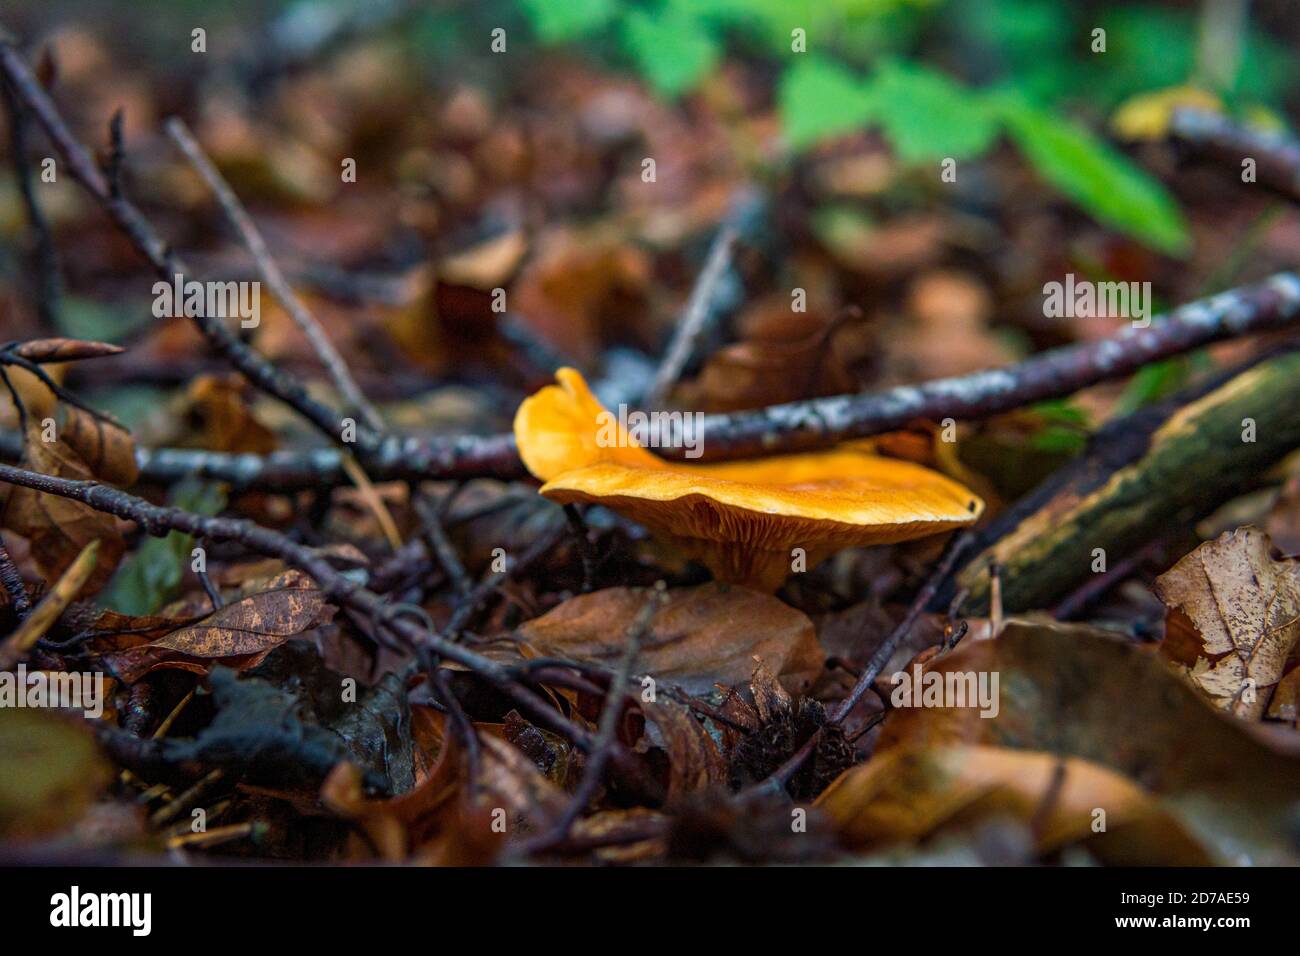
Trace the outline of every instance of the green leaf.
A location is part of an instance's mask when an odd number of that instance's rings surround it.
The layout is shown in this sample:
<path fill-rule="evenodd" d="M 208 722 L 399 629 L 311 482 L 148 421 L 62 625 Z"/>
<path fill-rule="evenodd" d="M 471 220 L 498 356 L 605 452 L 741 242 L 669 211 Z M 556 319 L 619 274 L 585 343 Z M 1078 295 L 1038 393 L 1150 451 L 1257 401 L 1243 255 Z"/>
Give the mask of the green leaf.
<path fill-rule="evenodd" d="M 182 578 L 183 570 L 190 558 L 193 540 L 190 535 L 175 531 L 161 538 L 150 537 L 145 539 L 133 555 L 119 568 L 102 600 L 103 605 L 126 614 L 137 615 L 154 614 L 176 595 Z M 219 485 L 186 478 L 176 485 L 171 496 L 172 505 L 204 515 L 214 515 L 225 505 L 226 496 Z"/>
<path fill-rule="evenodd" d="M 1011 96 L 996 96 L 989 100 L 1005 120 L 1009 133 L 1041 175 L 1104 224 L 1119 229 L 1164 252 L 1177 255 L 1187 252 L 1190 242 L 1186 223 L 1175 201 L 1160 184 L 1133 165 L 1127 158 L 1091 135 L 1086 129 Z"/>
<path fill-rule="evenodd" d="M 620 0 L 521 0 L 522 5 L 540 39 L 546 43 L 562 43 L 588 35 L 606 24 L 620 12 Z"/>
<path fill-rule="evenodd" d="M 638 10 L 632 12 L 623 20 L 621 36 L 624 48 L 635 61 L 641 73 L 658 92 L 667 96 L 677 96 L 689 90 L 714 68 L 721 56 L 721 49 L 709 25 L 681 9 L 670 8 L 654 15 Z"/>
<path fill-rule="evenodd" d="M 779 107 L 785 135 L 794 148 L 800 149 L 861 127 L 867 122 L 873 111 L 873 98 L 856 76 L 832 61 L 810 57 L 786 71 L 782 78 L 778 94 Z"/>
<path fill-rule="evenodd" d="M 944 74 L 920 65 L 897 62 L 884 65 L 877 71 L 869 86 L 873 107 L 873 118 L 880 122 L 888 139 L 901 160 L 908 163 L 946 158 L 969 158 L 980 154 L 989 147 L 998 131 L 998 117 L 985 103 L 979 93 L 960 86 Z"/>

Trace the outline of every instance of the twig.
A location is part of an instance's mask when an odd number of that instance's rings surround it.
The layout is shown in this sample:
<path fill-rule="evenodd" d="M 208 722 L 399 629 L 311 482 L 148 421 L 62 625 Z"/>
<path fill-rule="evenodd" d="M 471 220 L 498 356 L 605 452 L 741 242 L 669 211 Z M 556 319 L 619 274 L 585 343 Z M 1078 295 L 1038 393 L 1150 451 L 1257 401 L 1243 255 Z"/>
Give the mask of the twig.
<path fill-rule="evenodd" d="M 1013 366 L 874 393 L 847 395 L 777 405 L 757 410 L 703 417 L 703 459 L 712 460 L 748 457 L 761 454 L 810 450 L 901 428 L 918 419 L 978 419 L 1048 399 L 1061 397 L 1102 381 L 1123 377 L 1149 364 L 1228 338 L 1280 329 L 1300 319 L 1300 275 L 1282 272 L 1258 284 L 1228 291 L 1183 306 L 1141 328 L 1131 325 L 1107 339 L 1045 351 Z"/>
<path fill-rule="evenodd" d="M 159 506 L 115 488 L 92 481 L 74 481 L 0 464 L 0 481 L 79 501 L 97 510 L 134 522 L 149 535 L 161 537 L 174 530 L 216 543 L 235 542 L 262 556 L 277 558 L 311 576 L 325 597 L 376 623 L 375 639 L 396 650 L 426 650 L 460 664 L 497 688 L 538 725 L 569 740 L 589 754 L 595 739 L 586 728 L 567 718 L 514 677 L 510 668 L 472 651 L 394 613 L 399 607 L 334 568 L 324 553 L 296 542 L 283 534 L 242 519 L 199 515 L 176 507 Z M 628 779 L 649 790 L 653 789 L 635 756 L 619 745 L 612 758 Z M 552 548 L 563 526 L 558 525 L 554 536 L 545 534 L 516 564 L 519 569 Z M 149 748 L 140 748 L 141 741 L 122 730 L 117 745 L 127 745 L 147 764 Z"/>
<path fill-rule="evenodd" d="M 20 572 L 13 562 L 7 550 L 2 537 L 0 537 L 0 586 L 4 587 L 17 618 L 21 622 L 25 619 L 31 609 L 30 599 Z"/>
<path fill-rule="evenodd" d="M 0 643 L 0 670 L 8 670 L 20 661 L 37 641 L 55 624 L 68 606 L 80 592 L 96 567 L 100 543 L 98 539 L 94 539 L 85 546 L 61 576 L 57 582 L 19 626 Z"/>
<path fill-rule="evenodd" d="M 610 683 L 600 715 L 596 739 L 581 780 L 565 809 L 549 832 L 526 848 L 525 853 L 534 853 L 565 841 L 571 828 L 595 794 L 602 781 L 616 736 L 627 693 L 627 684 L 642 642 L 658 609 L 663 605 L 666 595 L 666 586 L 661 580 L 655 586 L 637 615 L 625 631 L 625 648 L 614 677 Z"/>
<path fill-rule="evenodd" d="M 1184 108 L 1175 111 L 1169 129 L 1172 136 L 1230 167 L 1237 175 L 1241 174 L 1243 161 L 1248 158 L 1255 160 L 1257 181 L 1278 193 L 1294 200 L 1300 200 L 1300 141 L 1284 131 L 1264 131 L 1243 126 L 1228 117 L 1208 111 Z"/>
<path fill-rule="evenodd" d="M 101 171 L 87 149 L 77 141 L 17 50 L 9 43 L 0 38 L 0 68 L 17 97 L 35 116 L 73 176 L 95 199 L 164 281 L 172 282 L 175 276 L 190 274 L 187 266 L 142 214 Z M 344 418 L 309 394 L 304 385 L 288 372 L 278 369 L 239 339 L 220 317 L 199 314 L 190 316 L 210 344 L 255 385 L 294 408 L 334 442 L 343 444 Z M 358 422 L 355 445 L 362 458 L 378 452 L 384 443 L 382 435 Z"/>
<path fill-rule="evenodd" d="M 860 675 L 857 683 L 850 694 L 830 717 L 830 723 L 839 724 L 844 720 L 863 694 L 879 675 L 902 642 L 910 632 L 916 620 L 951 575 L 959 559 L 973 542 L 974 538 L 969 532 L 959 532 L 948 545 L 944 553 L 922 587 L 917 593 L 901 621 L 875 651 Z"/>
<path fill-rule="evenodd" d="M 860 674 L 857 682 L 849 695 L 829 716 L 827 726 L 836 726 L 842 723 L 865 692 L 872 684 L 909 633 L 916 620 L 954 570 L 958 560 L 974 540 L 970 532 L 959 532 L 949 543 L 942 557 L 912 601 L 900 622 L 876 650 Z M 784 788 L 815 750 L 824 730 L 820 727 L 792 756 L 766 779 L 754 785 L 753 791 L 776 791 Z"/>
<path fill-rule="evenodd" d="M 433 555 L 451 582 L 457 594 L 464 598 L 470 593 L 471 585 L 469 578 L 443 525 L 443 519 L 438 509 L 432 506 L 416 492 L 412 494 L 412 503 L 419 517 L 429 551 Z"/>
<path fill-rule="evenodd" d="M 527 569 L 539 559 L 553 550 L 563 535 L 565 526 L 557 524 L 540 534 L 519 557 L 512 562 L 508 561 L 502 570 L 492 572 L 479 583 L 456 607 L 443 632 L 451 640 L 457 640 L 485 604 L 498 589 L 512 577 Z"/>
<path fill-rule="evenodd" d="M 161 538 L 174 529 L 213 542 L 235 542 L 258 554 L 278 558 L 310 575 L 326 597 L 378 623 L 377 640 L 399 650 L 426 647 L 436 654 L 461 664 L 504 692 L 540 725 L 571 740 L 586 750 L 593 744 L 591 733 L 563 716 L 515 679 L 508 668 L 394 614 L 391 603 L 334 568 L 323 553 L 294 541 L 282 534 L 242 519 L 202 516 L 178 508 L 155 505 L 115 488 L 90 481 L 73 481 L 0 464 L 0 481 L 83 502 L 90 507 L 136 523 L 147 533 Z"/>
<path fill-rule="evenodd" d="M 33 172 L 29 164 L 27 153 L 27 136 L 30 118 L 8 82 L 0 81 L 0 89 L 3 93 L 10 120 L 11 149 L 15 176 L 26 214 L 35 238 L 33 253 L 38 277 L 37 311 L 43 325 L 47 330 L 56 328 L 62 288 L 62 278 L 56 247 L 46 218 L 36 197 L 33 181 Z"/>
<path fill-rule="evenodd" d="M 221 609 L 224 603 L 220 595 L 219 591 L 206 570 L 199 570 L 196 573 L 214 612 Z"/>
<path fill-rule="evenodd" d="M 368 425 L 377 431 L 383 431 L 383 422 L 376 408 L 368 401 L 318 321 L 294 291 L 271 254 L 259 230 L 227 182 L 204 152 L 180 117 L 173 117 L 165 123 L 165 130 L 213 192 L 226 216 L 237 231 L 256 264 L 258 272 L 273 294 L 306 337 L 349 407 L 362 415 Z"/>
<path fill-rule="evenodd" d="M 581 588 L 582 593 L 589 593 L 594 585 L 596 570 L 596 556 L 588 535 L 588 528 L 577 506 L 572 504 L 565 504 L 564 509 L 565 516 L 576 539 L 582 564 L 583 578 Z"/>
<path fill-rule="evenodd" d="M 725 223 L 713 242 L 704 266 L 688 300 L 685 310 L 649 390 L 646 401 L 651 408 L 660 408 L 665 402 L 669 393 L 698 352 L 703 339 L 722 311 L 715 304 L 718 294 L 717 288 L 728 276 L 732 258 L 732 250 L 737 238 L 735 228 Z"/>

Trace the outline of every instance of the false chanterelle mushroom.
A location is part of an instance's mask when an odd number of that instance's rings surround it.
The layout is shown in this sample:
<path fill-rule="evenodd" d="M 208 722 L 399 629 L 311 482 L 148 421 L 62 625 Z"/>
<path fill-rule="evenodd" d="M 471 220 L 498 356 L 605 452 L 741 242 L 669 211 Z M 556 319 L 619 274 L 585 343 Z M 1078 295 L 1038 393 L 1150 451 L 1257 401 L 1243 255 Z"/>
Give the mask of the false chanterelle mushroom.
<path fill-rule="evenodd" d="M 558 503 L 588 503 L 606 506 L 672 541 L 708 567 L 718 579 L 770 591 L 782 585 L 800 548 L 809 568 L 840 549 L 921 538 L 975 522 L 984 503 L 964 486 L 921 466 L 844 446 L 828 451 L 713 464 L 670 463 L 637 445 L 593 395 L 579 372 L 566 368 L 557 371 L 557 385 L 547 386 L 521 403 L 513 425 L 522 462 L 543 483 L 541 494 Z"/>

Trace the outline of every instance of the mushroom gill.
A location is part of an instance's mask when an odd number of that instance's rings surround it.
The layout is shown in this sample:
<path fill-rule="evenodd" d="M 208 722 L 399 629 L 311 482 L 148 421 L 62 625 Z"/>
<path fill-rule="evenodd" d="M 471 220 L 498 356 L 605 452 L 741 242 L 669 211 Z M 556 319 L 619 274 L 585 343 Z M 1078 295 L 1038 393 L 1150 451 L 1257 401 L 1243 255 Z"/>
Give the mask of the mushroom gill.
<path fill-rule="evenodd" d="M 541 493 L 555 502 L 601 504 L 672 540 L 686 553 L 704 563 L 718 579 L 769 591 L 780 587 L 802 548 L 807 569 L 843 548 L 892 543 L 928 536 L 975 522 L 984 507 L 980 499 L 955 481 L 916 464 L 870 454 L 848 446 L 819 452 L 713 464 L 686 464 L 664 461 L 638 445 L 593 396 L 579 372 L 561 368 L 555 386 L 547 386 L 521 404 L 513 425 L 523 463 L 543 482 Z"/>

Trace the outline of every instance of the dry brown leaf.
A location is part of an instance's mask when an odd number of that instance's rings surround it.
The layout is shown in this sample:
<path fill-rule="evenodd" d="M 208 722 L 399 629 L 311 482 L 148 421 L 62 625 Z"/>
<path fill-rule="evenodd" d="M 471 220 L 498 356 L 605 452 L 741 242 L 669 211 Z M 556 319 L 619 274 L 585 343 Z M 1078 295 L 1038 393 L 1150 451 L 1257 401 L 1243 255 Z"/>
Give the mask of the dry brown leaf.
<path fill-rule="evenodd" d="M 1267 717 L 1287 722 L 1295 726 L 1300 718 L 1300 667 L 1295 667 L 1285 676 L 1277 686 L 1269 706 Z"/>
<path fill-rule="evenodd" d="M 1129 841 L 1134 827 L 1153 828 L 1161 840 L 1143 840 L 1164 848 L 1160 863 L 1206 864 L 1206 856 L 1149 794 L 1122 775 L 1083 759 L 990 746 L 956 746 L 917 750 L 897 747 L 843 773 L 815 803 L 834 820 L 842 841 L 855 848 L 922 839 L 947 826 L 960 826 L 997 816 L 1011 817 L 1031 828 L 1041 852 L 1093 837 L 1095 832 L 1126 831 L 1116 845 Z M 1104 831 L 1094 831 L 1097 821 L 1104 820 Z"/>
<path fill-rule="evenodd" d="M 244 384 L 235 376 L 202 375 L 195 379 L 188 388 L 185 399 L 187 406 L 182 416 L 198 424 L 198 434 L 181 444 L 222 452 L 264 454 L 274 451 L 278 444 L 275 434 L 260 421 L 244 398 Z"/>
<path fill-rule="evenodd" d="M 289 570 L 280 575 L 263 590 L 226 605 L 199 621 L 174 631 L 150 643 L 105 655 L 105 661 L 124 683 L 134 683 L 153 670 L 168 667 L 205 673 L 213 663 L 245 657 L 246 664 L 292 637 L 330 619 L 333 610 L 313 581 L 299 570 Z"/>
<path fill-rule="evenodd" d="M 85 585 L 83 595 L 93 594 L 105 585 L 125 552 L 125 541 L 116 519 L 77 501 L 21 487 L 11 487 L 6 500 L 0 525 L 29 539 L 32 557 L 47 580 L 60 577 L 89 543 L 97 539 L 101 542 L 95 571 Z M 92 480 L 96 475 L 76 451 L 62 440 L 44 442 L 36 425 L 31 423 L 22 462 L 25 468 L 48 475 L 75 480 Z"/>
<path fill-rule="evenodd" d="M 1256 529 L 1246 528 L 1223 534 L 1217 540 L 1203 544 L 1156 580 L 1156 591 L 1169 609 L 1167 635 L 1161 649 L 1216 706 L 1244 718 L 1259 719 L 1264 713 L 1300 635 L 1300 562 L 1272 559 L 1270 537 Z"/>
<path fill-rule="evenodd" d="M 728 776 L 728 766 L 716 743 L 699 721 L 685 707 L 668 701 L 657 703 L 642 703 L 638 705 L 648 722 L 654 726 L 658 734 L 649 735 L 652 743 L 665 751 L 669 760 L 668 802 L 684 794 L 726 785 Z"/>
<path fill-rule="evenodd" d="M 969 642 L 929 664 L 930 673 L 999 673 L 999 709 L 996 717 L 982 718 L 978 707 L 917 707 L 896 709 L 884 723 L 877 754 L 894 747 L 917 749 L 980 743 L 1078 757 L 1119 773 L 1160 798 L 1185 829 L 1220 862 L 1268 864 L 1294 863 L 1295 794 L 1300 792 L 1300 759 L 1277 750 L 1256 728 L 1214 709 L 1158 656 L 1111 633 L 1083 626 L 1011 619 L 997 639 Z"/>
<path fill-rule="evenodd" d="M 731 686 L 747 682 L 754 670 L 754 657 L 760 658 L 793 692 L 805 690 L 821 669 L 823 657 L 810 619 L 773 597 L 743 588 L 712 583 L 672 592 L 672 600 L 657 613 L 639 651 L 636 670 L 693 694 L 708 694 L 716 683 Z M 528 656 L 556 656 L 614 666 L 623 654 L 622 636 L 645 603 L 644 589 L 616 587 L 576 597 L 517 629 L 522 651 Z"/>
<path fill-rule="evenodd" d="M 102 342 L 56 337 L 25 341 L 16 347 L 13 353 L 33 363 L 53 363 L 75 361 L 119 354 L 126 350 L 120 346 Z"/>
<path fill-rule="evenodd" d="M 83 410 L 69 405 L 63 405 L 62 425 L 57 428 L 58 437 L 79 456 L 97 479 L 121 486 L 130 486 L 138 479 L 138 466 L 135 455 L 135 444 L 130 432 L 115 423 L 98 418 Z"/>

